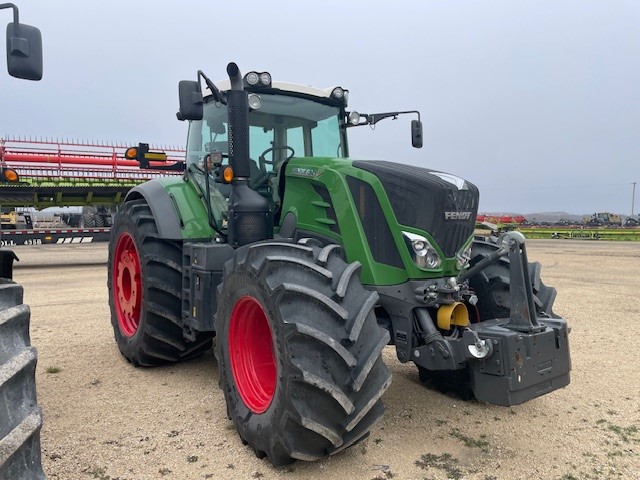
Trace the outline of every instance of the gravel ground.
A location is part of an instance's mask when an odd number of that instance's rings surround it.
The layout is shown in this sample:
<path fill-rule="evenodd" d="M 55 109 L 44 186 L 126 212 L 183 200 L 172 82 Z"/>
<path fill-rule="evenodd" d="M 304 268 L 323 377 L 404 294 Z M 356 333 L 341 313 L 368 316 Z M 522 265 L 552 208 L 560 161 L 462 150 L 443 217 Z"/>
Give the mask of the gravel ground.
<path fill-rule="evenodd" d="M 25 300 L 32 308 L 32 341 L 39 351 L 37 381 L 39 400 L 45 415 L 42 439 L 44 468 L 49 479 L 290 479 L 528 479 L 640 479 L 640 381 L 638 337 L 633 332 L 639 327 L 640 244 L 559 240 L 529 242 L 529 259 L 543 263 L 543 280 L 558 289 L 555 311 L 569 320 L 573 368 L 571 386 L 516 407 L 506 408 L 460 400 L 429 389 L 418 382 L 415 367 L 398 363 L 390 346 L 383 354 L 395 377 L 384 397 L 387 413 L 366 441 L 332 458 L 313 463 L 298 462 L 290 467 L 275 469 L 265 460 L 258 460 L 248 447 L 243 446 L 226 414 L 223 396 L 217 387 L 218 370 L 212 353 L 192 362 L 154 369 L 134 369 L 118 352 L 110 325 L 106 283 L 106 244 L 19 247 L 14 250 L 21 259 L 13 275 L 25 288 Z"/>

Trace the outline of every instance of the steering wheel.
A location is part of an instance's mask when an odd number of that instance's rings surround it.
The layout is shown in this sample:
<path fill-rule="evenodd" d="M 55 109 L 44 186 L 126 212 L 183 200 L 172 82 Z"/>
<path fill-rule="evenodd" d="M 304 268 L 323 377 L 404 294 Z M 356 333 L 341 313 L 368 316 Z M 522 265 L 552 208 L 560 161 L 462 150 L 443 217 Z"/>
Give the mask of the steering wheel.
<path fill-rule="evenodd" d="M 277 146 L 271 147 L 265 150 L 260 154 L 259 159 L 259 163 L 260 169 L 265 170 L 267 164 L 273 165 L 273 160 L 267 161 L 264 156 L 271 152 L 281 150 L 287 150 L 291 153 L 287 156 L 286 160 L 288 160 L 294 156 L 295 152 L 293 148 L 287 145 L 282 146 Z"/>

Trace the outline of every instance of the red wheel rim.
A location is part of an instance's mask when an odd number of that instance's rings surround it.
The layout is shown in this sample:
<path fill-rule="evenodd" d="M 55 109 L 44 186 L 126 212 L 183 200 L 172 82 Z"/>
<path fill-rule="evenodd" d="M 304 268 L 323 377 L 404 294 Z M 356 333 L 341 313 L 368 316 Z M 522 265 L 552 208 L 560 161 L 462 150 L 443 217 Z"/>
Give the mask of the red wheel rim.
<path fill-rule="evenodd" d="M 118 239 L 112 266 L 113 284 L 113 295 L 118 322 L 121 332 L 126 336 L 130 337 L 134 335 L 139 327 L 140 317 L 142 289 L 139 256 L 133 238 L 127 233 L 122 233 Z"/>
<path fill-rule="evenodd" d="M 273 399 L 276 385 L 277 369 L 273 348 L 272 331 L 266 315 L 260 303 L 252 297 L 244 296 L 237 301 L 232 311 L 229 329 L 229 352 L 231 368 L 239 394 L 246 406 L 254 413 L 262 413 L 267 410 Z"/>

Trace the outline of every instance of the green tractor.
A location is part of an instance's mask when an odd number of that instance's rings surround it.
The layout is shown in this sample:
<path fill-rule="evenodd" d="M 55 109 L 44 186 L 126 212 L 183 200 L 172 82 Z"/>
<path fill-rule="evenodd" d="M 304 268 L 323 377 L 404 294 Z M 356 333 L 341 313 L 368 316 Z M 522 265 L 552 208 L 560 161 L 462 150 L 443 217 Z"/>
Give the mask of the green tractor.
<path fill-rule="evenodd" d="M 551 311 L 556 291 L 540 282 L 540 264 L 528 264 L 523 236 L 513 231 L 499 238 L 473 239 L 479 194 L 472 183 L 447 173 L 385 161 L 351 160 L 346 130 L 404 114 L 418 115 L 411 125 L 413 147 L 422 147 L 422 128 L 417 111 L 362 114 L 347 111 L 348 91 L 340 87 L 325 90 L 273 81 L 268 72 L 251 72 L 243 77 L 234 63 L 227 66 L 229 81 L 214 84 L 200 71 L 197 81 L 180 81 L 178 119 L 190 121 L 185 164 L 166 168 L 184 168 L 184 176 L 153 180 L 131 190 L 113 224 L 109 250 L 108 283 L 112 322 L 119 350 L 134 366 L 151 366 L 194 358 L 214 346 L 227 409 L 244 443 L 277 466 L 296 460 L 315 460 L 338 452 L 365 438 L 383 412 L 381 397 L 392 381 L 381 355 L 386 345 L 394 345 L 399 362 L 415 362 L 422 379 L 493 404 L 514 405 L 568 385 L 570 366 L 567 323 Z M 142 144 L 126 153 L 146 167 L 164 156 Z"/>

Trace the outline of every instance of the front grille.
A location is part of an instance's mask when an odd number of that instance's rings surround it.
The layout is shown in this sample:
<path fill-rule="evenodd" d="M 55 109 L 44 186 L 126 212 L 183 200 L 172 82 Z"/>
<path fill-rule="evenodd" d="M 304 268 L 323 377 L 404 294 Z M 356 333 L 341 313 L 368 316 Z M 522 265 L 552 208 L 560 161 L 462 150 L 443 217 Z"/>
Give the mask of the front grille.
<path fill-rule="evenodd" d="M 445 180 L 446 174 L 424 168 L 382 161 L 354 161 L 353 166 L 376 175 L 385 189 L 398 223 L 402 225 L 416 227 L 429 233 L 439 245 L 446 257 L 452 257 L 464 246 L 464 242 L 471 236 L 475 227 L 479 195 L 477 187 L 469 182 L 460 180 L 457 186 L 453 177 L 449 180 Z M 470 212 L 469 218 L 456 218 L 460 212 Z"/>

